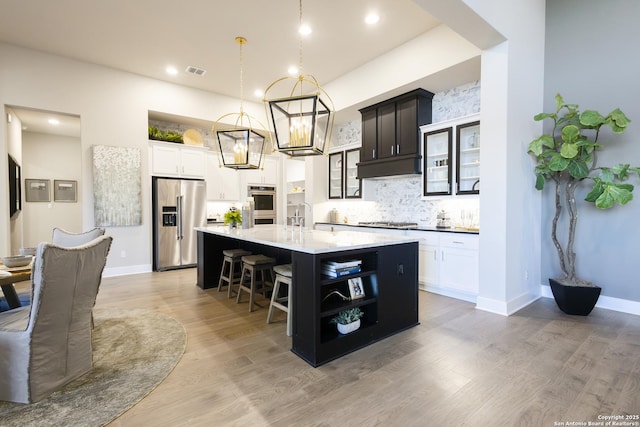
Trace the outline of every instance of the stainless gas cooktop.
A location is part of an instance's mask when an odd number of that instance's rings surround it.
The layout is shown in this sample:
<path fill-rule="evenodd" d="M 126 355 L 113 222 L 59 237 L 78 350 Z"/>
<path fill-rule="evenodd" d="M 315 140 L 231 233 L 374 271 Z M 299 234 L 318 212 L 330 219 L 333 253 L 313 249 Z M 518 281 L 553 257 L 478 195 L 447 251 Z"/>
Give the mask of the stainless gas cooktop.
<path fill-rule="evenodd" d="M 372 222 L 359 222 L 358 225 L 364 225 L 384 228 L 403 229 L 408 229 L 415 228 L 419 225 L 417 223 L 407 222 L 402 222 L 380 221 L 374 221 Z"/>

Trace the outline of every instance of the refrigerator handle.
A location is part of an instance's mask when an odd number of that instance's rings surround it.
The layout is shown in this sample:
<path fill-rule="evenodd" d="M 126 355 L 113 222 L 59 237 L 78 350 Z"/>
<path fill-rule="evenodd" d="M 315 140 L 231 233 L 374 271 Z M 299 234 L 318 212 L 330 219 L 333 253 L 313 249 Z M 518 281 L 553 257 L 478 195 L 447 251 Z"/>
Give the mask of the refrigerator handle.
<path fill-rule="evenodd" d="M 177 240 L 181 240 L 183 237 L 183 227 L 182 220 L 183 210 L 182 206 L 183 196 L 181 195 L 176 198 L 177 214 L 177 229 L 176 227 L 177 233 Z"/>

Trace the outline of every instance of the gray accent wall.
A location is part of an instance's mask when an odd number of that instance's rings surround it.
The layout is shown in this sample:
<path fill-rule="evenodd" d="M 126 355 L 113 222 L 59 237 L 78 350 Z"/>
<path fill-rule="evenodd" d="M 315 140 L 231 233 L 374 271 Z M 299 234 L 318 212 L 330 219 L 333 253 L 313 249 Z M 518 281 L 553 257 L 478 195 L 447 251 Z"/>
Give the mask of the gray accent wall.
<path fill-rule="evenodd" d="M 605 115 L 618 106 L 632 121 L 628 131 L 621 135 L 601 134 L 599 141 L 610 146 L 599 158 L 598 165 L 611 165 L 626 161 L 640 167 L 640 59 L 637 41 L 640 37 L 640 27 L 637 22 L 640 15 L 640 2 L 635 0 L 548 0 L 546 15 L 546 42 L 544 112 L 555 111 L 555 94 L 559 92 L 568 103 L 577 103 L 584 109 L 596 109 Z M 587 191 L 579 193 L 580 206 L 576 247 L 578 275 L 602 287 L 602 296 L 640 301 L 640 224 L 640 184 L 635 177 L 634 200 L 622 207 L 616 207 L 611 211 L 601 211 L 582 200 Z M 550 219 L 553 213 L 553 200 L 550 193 L 546 193 L 542 206 L 542 278 L 554 277 L 560 273 L 555 250 L 550 241 Z M 531 185 L 535 182 L 532 174 Z"/>

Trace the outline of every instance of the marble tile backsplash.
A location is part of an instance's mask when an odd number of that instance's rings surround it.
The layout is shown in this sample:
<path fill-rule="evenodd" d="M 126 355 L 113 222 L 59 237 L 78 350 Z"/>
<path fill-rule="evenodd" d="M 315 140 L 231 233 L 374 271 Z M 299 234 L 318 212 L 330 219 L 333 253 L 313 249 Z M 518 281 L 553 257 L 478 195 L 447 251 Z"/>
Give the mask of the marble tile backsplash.
<path fill-rule="evenodd" d="M 480 82 L 476 81 L 467 84 L 452 88 L 448 90 L 434 94 L 432 105 L 432 122 L 436 123 L 473 114 L 480 112 Z"/>
<path fill-rule="evenodd" d="M 380 179 L 369 179 L 363 184 L 366 201 L 347 201 L 329 203 L 338 209 L 342 218 L 347 217 L 350 223 L 356 223 L 362 221 L 377 221 L 416 222 L 421 226 L 435 226 L 437 213 L 443 209 L 448 213 L 454 225 L 462 224 L 462 211 L 473 213 L 476 224 L 479 224 L 479 201 L 478 196 L 433 198 L 423 199 L 422 194 L 422 176 L 399 176 Z M 432 114 L 434 123 L 474 114 L 480 112 L 480 82 L 476 81 L 435 94 L 432 103 Z M 361 121 L 352 121 L 341 126 L 335 130 L 334 147 L 352 144 L 361 144 Z"/>

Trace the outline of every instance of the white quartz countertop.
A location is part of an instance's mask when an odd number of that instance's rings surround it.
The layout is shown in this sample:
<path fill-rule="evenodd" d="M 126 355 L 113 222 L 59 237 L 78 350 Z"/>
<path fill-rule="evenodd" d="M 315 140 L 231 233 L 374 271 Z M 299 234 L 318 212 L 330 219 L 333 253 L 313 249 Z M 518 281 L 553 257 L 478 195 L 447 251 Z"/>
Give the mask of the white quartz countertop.
<path fill-rule="evenodd" d="M 401 236 L 355 231 L 340 230 L 335 232 L 307 229 L 301 231 L 298 227 L 294 230 L 290 227 L 285 228 L 281 225 L 260 225 L 247 229 L 231 229 L 227 226 L 217 226 L 197 227 L 196 231 L 234 238 L 245 241 L 296 251 L 314 254 L 367 248 L 412 242 L 419 242 L 417 238 L 409 236 Z"/>

